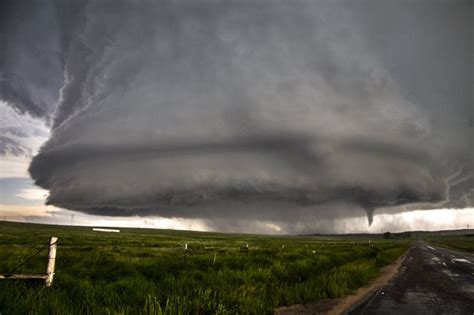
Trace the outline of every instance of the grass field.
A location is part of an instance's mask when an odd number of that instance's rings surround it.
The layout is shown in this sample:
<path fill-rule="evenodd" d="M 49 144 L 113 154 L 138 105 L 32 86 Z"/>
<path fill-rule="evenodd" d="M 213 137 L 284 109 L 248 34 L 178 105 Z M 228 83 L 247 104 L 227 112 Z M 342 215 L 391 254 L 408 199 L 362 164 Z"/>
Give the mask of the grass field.
<path fill-rule="evenodd" d="M 51 236 L 58 236 L 59 240 L 55 279 L 52 287 L 45 287 L 42 282 L 30 282 L 22 280 L 0 280 L 0 314 L 7 314 L 237 314 L 260 314 L 271 313 L 279 306 L 310 302 L 343 296 L 377 276 L 380 267 L 392 262 L 408 248 L 410 240 L 386 240 L 371 238 L 374 247 L 369 247 L 363 237 L 346 238 L 314 237 L 278 237 L 141 229 L 121 229 L 121 233 L 107 233 L 93 232 L 91 228 L 38 225 L 2 222 L 0 226 L 0 274 L 12 273 L 15 266 L 47 244 Z M 18 268 L 14 273 L 45 274 L 47 249 Z M 249 252 L 240 249 L 249 243 Z M 183 247 L 188 244 L 186 255 Z"/>
<path fill-rule="evenodd" d="M 454 249 L 474 253 L 474 233 L 470 232 L 470 233 L 467 232 L 463 234 L 451 234 L 435 233 L 425 236 L 425 239 L 430 243 L 440 246 Z"/>

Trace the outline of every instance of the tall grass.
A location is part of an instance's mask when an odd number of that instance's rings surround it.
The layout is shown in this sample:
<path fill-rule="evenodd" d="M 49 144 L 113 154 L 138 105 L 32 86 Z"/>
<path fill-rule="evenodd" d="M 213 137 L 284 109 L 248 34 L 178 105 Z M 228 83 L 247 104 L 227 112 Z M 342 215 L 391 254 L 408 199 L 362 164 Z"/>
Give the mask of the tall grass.
<path fill-rule="evenodd" d="M 54 235 L 59 237 L 59 242 L 55 280 L 52 287 L 47 288 L 41 283 L 10 280 L 0 281 L 0 314 L 9 314 L 237 314 L 259 314 L 272 313 L 277 306 L 311 302 L 321 299 L 342 297 L 376 276 L 380 267 L 393 261 L 404 252 L 409 245 L 409 241 L 397 241 L 371 240 L 375 247 L 368 247 L 365 239 L 328 238 L 318 237 L 276 237 L 154 230 L 127 229 L 115 235 L 94 233 L 88 228 L 47 226 L 0 223 L 0 272 L 7 272 L 45 243 Z M 47 255 L 46 251 L 23 265 L 19 273 L 44 273 Z M 247 243 L 251 246 L 249 252 L 240 252 L 240 246 Z M 189 247 L 185 257 L 183 246 L 186 242 Z"/>

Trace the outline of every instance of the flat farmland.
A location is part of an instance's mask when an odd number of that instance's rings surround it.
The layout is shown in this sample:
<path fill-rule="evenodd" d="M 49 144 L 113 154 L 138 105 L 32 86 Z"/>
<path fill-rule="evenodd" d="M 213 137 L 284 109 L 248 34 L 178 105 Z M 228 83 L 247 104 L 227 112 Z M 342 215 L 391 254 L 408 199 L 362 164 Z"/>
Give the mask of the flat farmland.
<path fill-rule="evenodd" d="M 332 237 L 328 236 L 268 236 L 146 229 L 121 229 L 120 233 L 95 232 L 89 227 L 72 227 L 3 222 L 0 225 L 0 274 L 45 274 L 48 252 L 46 246 L 51 236 L 59 237 L 54 284 L 47 288 L 42 281 L 20 280 L 0 280 L 0 314 L 191 314 L 272 314 L 277 307 L 343 297 L 377 276 L 380 268 L 393 262 L 408 249 L 412 240 L 384 240 L 377 236 Z"/>

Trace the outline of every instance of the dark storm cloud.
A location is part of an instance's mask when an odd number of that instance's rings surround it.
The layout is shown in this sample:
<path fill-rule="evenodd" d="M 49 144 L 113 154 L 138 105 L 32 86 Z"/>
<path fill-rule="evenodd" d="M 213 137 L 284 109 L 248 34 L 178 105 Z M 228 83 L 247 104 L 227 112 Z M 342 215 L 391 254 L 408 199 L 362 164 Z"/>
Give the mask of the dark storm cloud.
<path fill-rule="evenodd" d="M 65 65 L 53 80 L 64 80 L 60 93 L 56 82 L 49 91 L 59 94 L 59 104 L 54 114 L 52 136 L 32 162 L 30 172 L 37 184 L 50 191 L 49 204 L 100 215 L 154 215 L 214 219 L 217 223 L 240 218 L 292 222 L 321 218 L 358 216 L 364 208 L 371 223 L 374 210 L 415 204 L 465 207 L 473 204 L 472 115 L 472 28 L 469 19 L 470 2 L 423 2 L 423 7 L 414 2 L 314 2 L 164 1 L 159 3 L 124 1 L 58 2 L 47 11 L 58 27 L 42 45 L 59 49 L 56 61 Z M 39 33 L 49 32 L 49 26 L 37 23 Z M 401 36 L 399 31 L 413 30 L 411 34 Z M 439 99 L 429 95 L 428 90 L 441 95 Z M 28 91 L 37 74 L 25 86 Z"/>
<path fill-rule="evenodd" d="M 54 14 L 53 2 L 31 1 L 8 1 L 2 1 L 0 9 L 0 98 L 22 112 L 26 112 L 35 117 L 48 117 L 54 109 L 63 80 L 62 73 L 62 62 L 59 56 L 60 51 L 59 42 L 59 29 Z"/>

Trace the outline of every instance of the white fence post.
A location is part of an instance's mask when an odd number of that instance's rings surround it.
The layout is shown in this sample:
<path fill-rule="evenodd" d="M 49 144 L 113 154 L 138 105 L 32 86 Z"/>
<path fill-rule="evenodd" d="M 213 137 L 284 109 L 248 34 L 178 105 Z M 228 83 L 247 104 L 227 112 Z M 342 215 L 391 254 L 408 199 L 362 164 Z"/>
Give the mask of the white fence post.
<path fill-rule="evenodd" d="M 52 237 L 50 241 L 49 251 L 48 260 L 47 271 L 46 286 L 51 286 L 53 281 L 55 266 L 56 252 L 57 248 L 57 244 L 58 238 L 56 237 Z"/>

